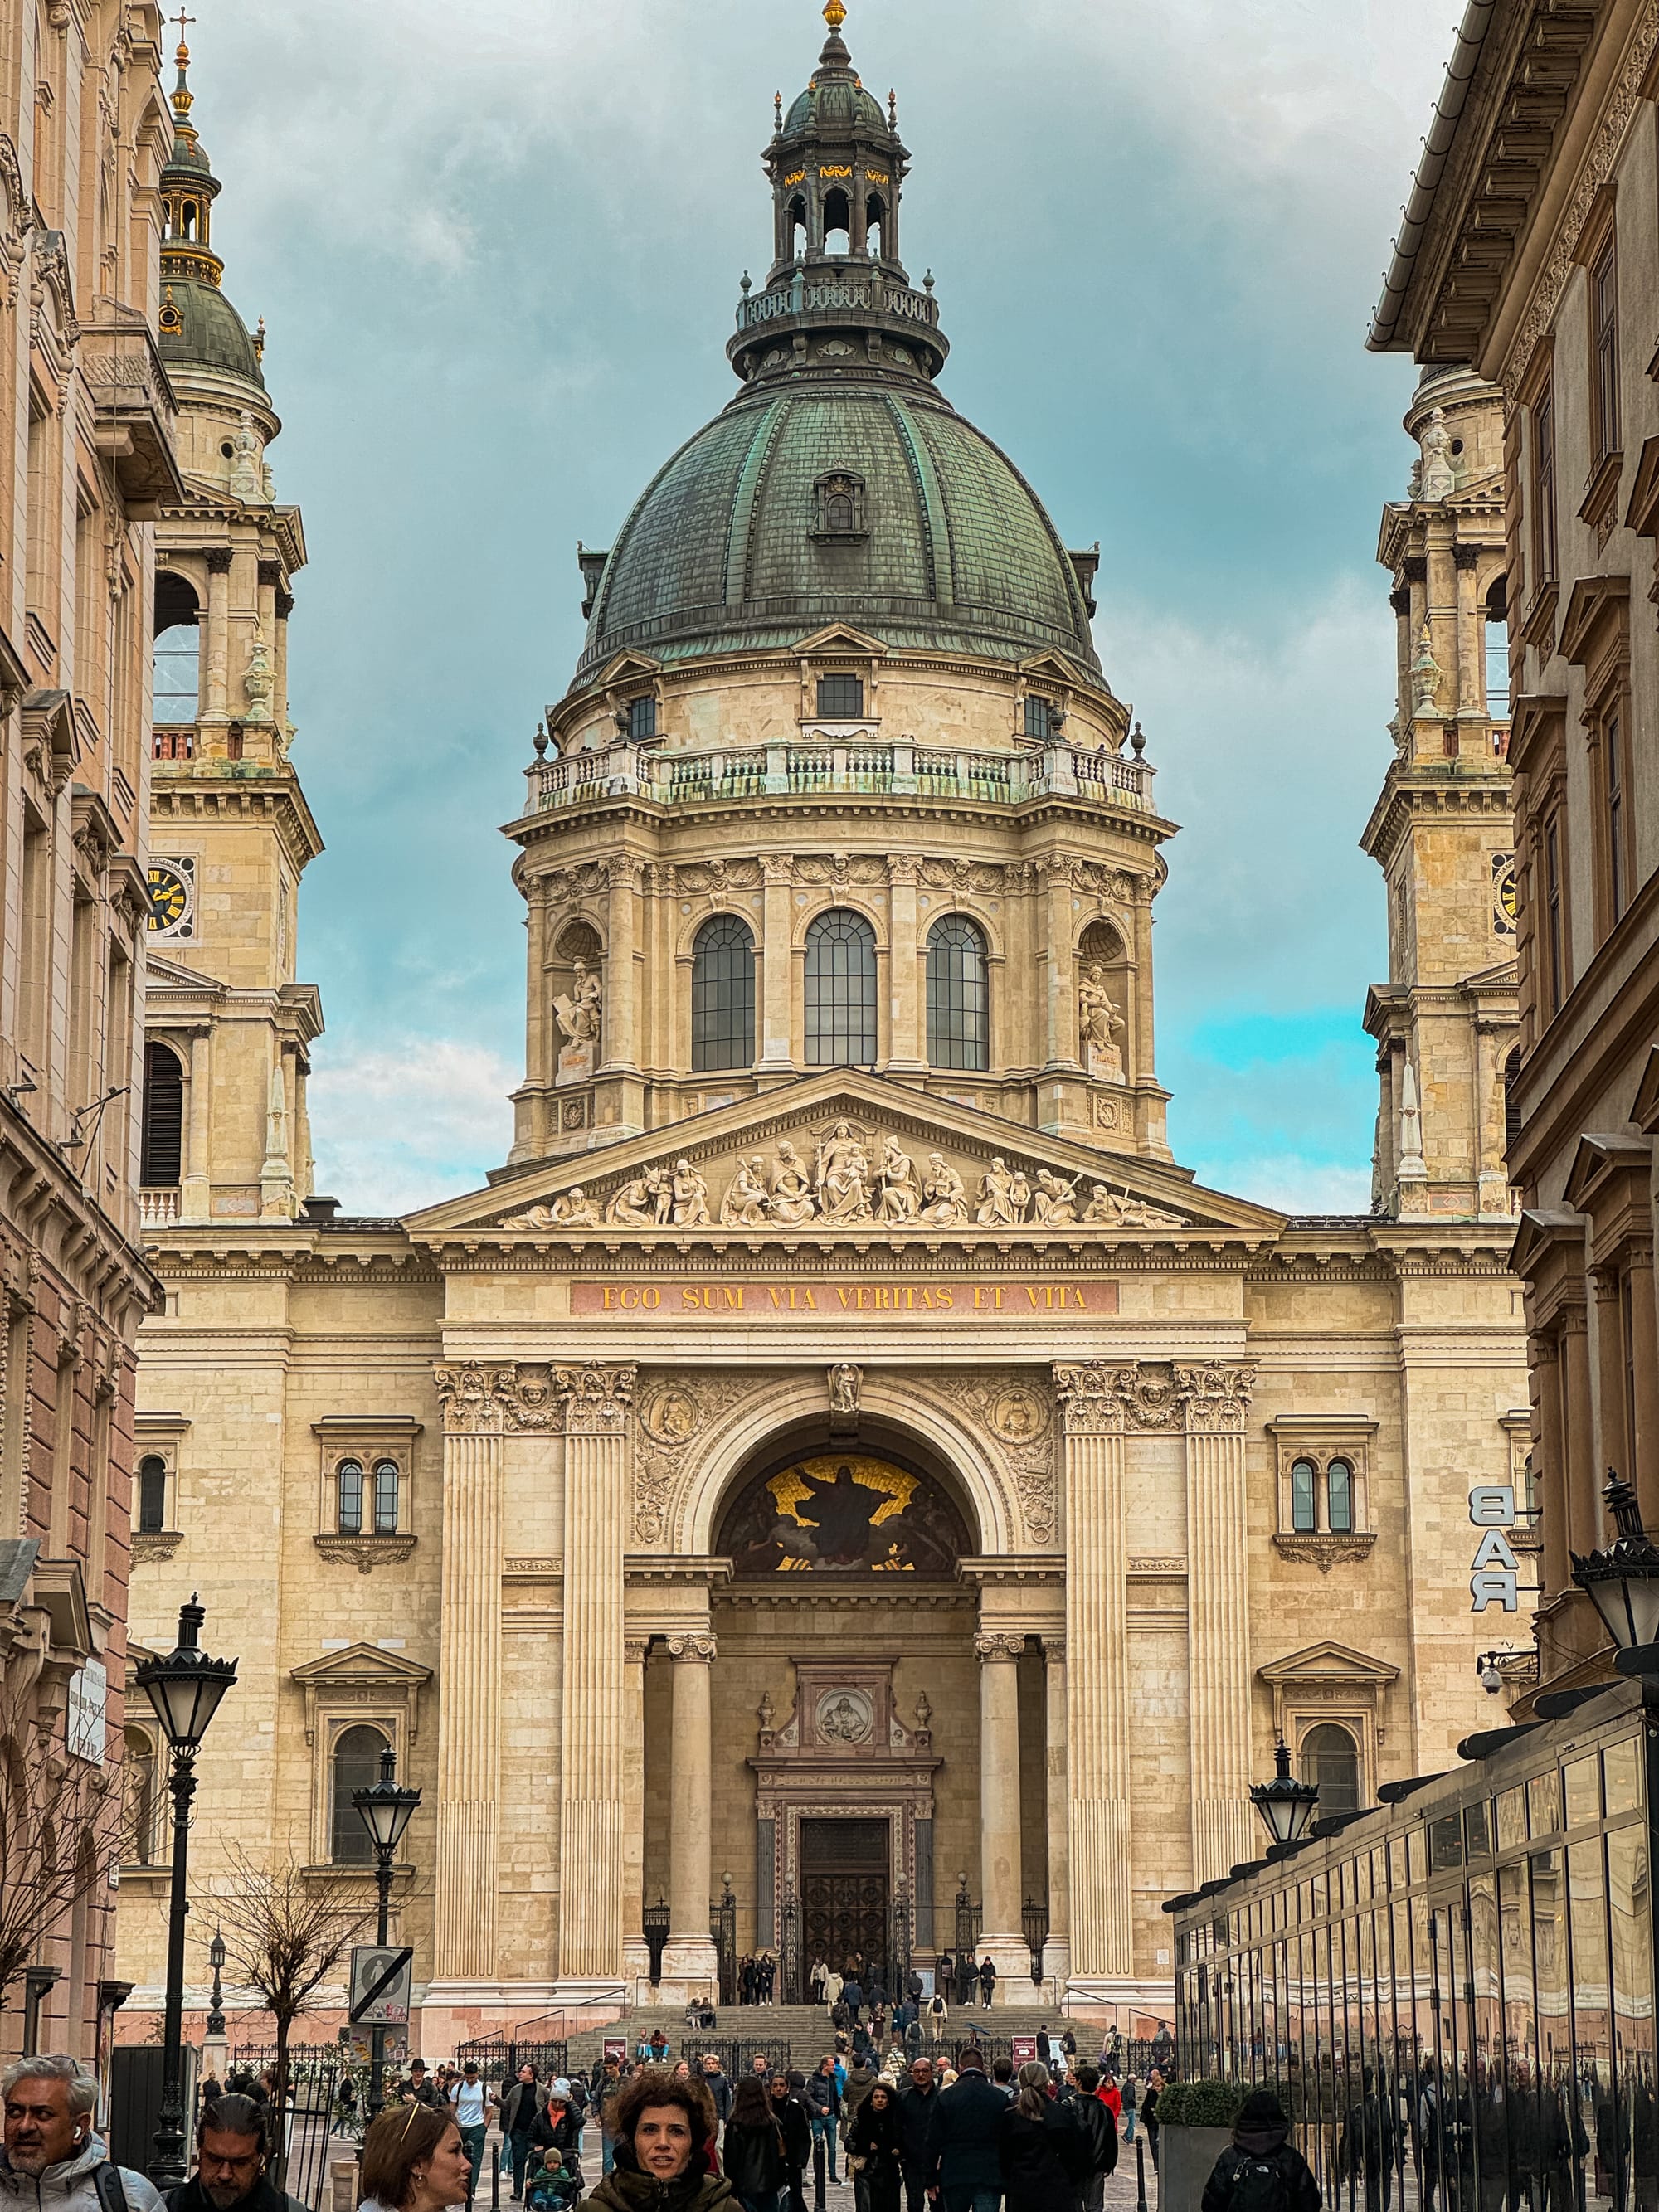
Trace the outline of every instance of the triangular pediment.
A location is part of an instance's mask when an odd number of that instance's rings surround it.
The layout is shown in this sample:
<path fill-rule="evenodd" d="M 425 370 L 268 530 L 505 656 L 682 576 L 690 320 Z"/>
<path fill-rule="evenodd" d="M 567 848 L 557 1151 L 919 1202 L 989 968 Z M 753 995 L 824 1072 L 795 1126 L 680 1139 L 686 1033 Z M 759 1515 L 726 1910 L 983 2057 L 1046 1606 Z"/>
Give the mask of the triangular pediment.
<path fill-rule="evenodd" d="M 146 956 L 147 990 L 170 993 L 191 992 L 219 996 L 223 994 L 225 986 L 215 978 L 151 951 Z"/>
<path fill-rule="evenodd" d="M 847 653 L 866 656 L 885 657 L 887 647 L 882 641 L 847 624 L 837 623 L 797 641 L 793 650 L 799 656 L 816 658 L 827 653 Z"/>
<path fill-rule="evenodd" d="M 290 1679 L 302 1686 L 419 1685 L 431 1679 L 432 1668 L 372 1643 L 358 1642 L 293 1668 Z"/>
<path fill-rule="evenodd" d="M 1659 1133 L 1659 1046 L 1650 1048 L 1643 1075 L 1638 1085 L 1631 1115 L 1632 1121 L 1648 1133 Z"/>
<path fill-rule="evenodd" d="M 1199 1187 L 1183 1170 L 1018 1127 L 994 1115 L 864 1072 L 836 1068 L 575 1159 L 543 1164 L 493 1186 L 407 1218 L 411 1235 L 433 1241 L 494 1230 L 510 1238 L 663 1239 L 669 1242 L 908 1237 L 1024 1243 L 1036 1240 L 1278 1235 L 1285 1217 L 1267 1207 Z"/>
<path fill-rule="evenodd" d="M 1511 957 L 1484 969 L 1474 972 L 1463 978 L 1462 987 L 1465 991 L 1479 992 L 1490 990 L 1504 991 L 1518 989 L 1518 958 Z"/>
<path fill-rule="evenodd" d="M 656 658 L 629 649 L 617 653 L 600 671 L 596 680 L 599 687 L 606 689 L 659 674 L 664 664 Z"/>
<path fill-rule="evenodd" d="M 1325 1681 L 1389 1683 L 1398 1678 L 1399 1668 L 1332 1640 L 1323 1640 L 1279 1660 L 1263 1664 L 1257 1671 L 1261 1680 L 1273 1685 Z"/>
<path fill-rule="evenodd" d="M 1611 1184 L 1621 1176 L 1634 1178 L 1644 1208 L 1650 1178 L 1653 1149 L 1652 1139 L 1626 1132 L 1595 1133 L 1582 1133 L 1563 1194 L 1567 1205 L 1583 1213 L 1593 1213 Z"/>

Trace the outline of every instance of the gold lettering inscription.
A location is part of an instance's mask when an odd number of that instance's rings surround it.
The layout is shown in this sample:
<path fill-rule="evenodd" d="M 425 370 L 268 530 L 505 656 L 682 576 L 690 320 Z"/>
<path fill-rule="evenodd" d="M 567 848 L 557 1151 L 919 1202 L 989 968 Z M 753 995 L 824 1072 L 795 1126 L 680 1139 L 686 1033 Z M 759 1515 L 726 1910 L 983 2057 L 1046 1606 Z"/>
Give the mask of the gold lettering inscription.
<path fill-rule="evenodd" d="M 1114 1316 L 1119 1311 L 1119 1285 L 1113 1279 L 1018 1279 L 994 1282 L 933 1279 L 925 1281 L 843 1278 L 811 1282 L 732 1281 L 714 1279 L 651 1282 L 577 1280 L 570 1287 L 572 1316 L 646 1318 L 669 1323 L 756 1316 L 782 1320 L 836 1315 L 854 1321 L 946 1320 L 970 1326 L 975 1320 L 1079 1320 Z"/>

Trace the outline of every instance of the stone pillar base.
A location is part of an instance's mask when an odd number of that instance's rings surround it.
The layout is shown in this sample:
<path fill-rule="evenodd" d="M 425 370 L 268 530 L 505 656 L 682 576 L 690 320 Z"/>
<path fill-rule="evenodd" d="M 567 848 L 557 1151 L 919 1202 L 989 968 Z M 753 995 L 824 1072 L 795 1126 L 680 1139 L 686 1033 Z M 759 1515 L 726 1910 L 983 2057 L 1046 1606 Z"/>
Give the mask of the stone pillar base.
<path fill-rule="evenodd" d="M 665 2002 L 688 2002 L 692 1995 L 713 1994 L 717 1988 L 719 1970 L 717 1949 L 712 1936 L 671 1936 L 664 1951 L 661 1982 Z M 686 1996 L 678 1999 L 667 1996 L 666 1989 L 671 1982 L 678 1987 L 686 1985 Z"/>
<path fill-rule="evenodd" d="M 1044 1984 L 1052 1982 L 1061 1995 L 1070 1975 L 1070 1957 L 1069 1939 L 1064 1936 L 1048 1938 L 1045 1942 L 1042 1957 Z"/>
<path fill-rule="evenodd" d="M 998 2008 L 1007 2005 L 1030 2006 L 1035 1994 L 1031 1976 L 1031 1950 L 1023 1934 L 982 1934 L 975 1948 L 975 1960 L 981 1962 L 988 1954 L 993 1960 L 997 1974 L 994 2002 Z"/>

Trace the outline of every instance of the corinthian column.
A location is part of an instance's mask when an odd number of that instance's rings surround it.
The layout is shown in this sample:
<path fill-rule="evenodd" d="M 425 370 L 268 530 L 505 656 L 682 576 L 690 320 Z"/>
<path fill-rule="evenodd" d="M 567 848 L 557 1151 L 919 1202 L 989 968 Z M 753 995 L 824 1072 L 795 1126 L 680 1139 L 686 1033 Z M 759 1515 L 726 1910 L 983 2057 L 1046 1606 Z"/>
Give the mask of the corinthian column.
<path fill-rule="evenodd" d="M 501 1650 L 501 1565 L 503 1406 L 495 1390 L 501 1376 L 475 1368 L 438 1368 L 436 1376 L 444 1416 L 437 1836 L 434 1906 L 434 1974 L 437 1980 L 484 1981 L 495 1974 Z"/>
<path fill-rule="evenodd" d="M 672 1821 L 671 1832 L 670 1934 L 663 1970 L 666 1979 L 708 1987 L 717 1972 L 716 1951 L 710 1928 L 710 1888 L 712 1878 L 712 1824 L 711 1668 L 717 1644 L 712 1634 L 702 1632 L 670 1636 L 667 1645 L 672 1663 Z"/>
<path fill-rule="evenodd" d="M 1021 1905 L 1021 1826 L 1018 1665 L 1025 1638 L 1018 1633 L 982 1633 L 975 1638 L 975 1650 L 981 1662 L 981 1954 L 992 1956 L 1005 1989 L 1030 1975 L 1030 1951 L 1024 1936 Z"/>
<path fill-rule="evenodd" d="M 561 1996 L 576 1996 L 583 1985 L 615 1989 L 622 1981 L 623 1870 L 629 1763 L 641 1757 L 641 1746 L 625 1737 L 624 1534 L 628 1485 L 628 1419 L 637 1370 L 629 1366 L 557 1370 L 556 1382 L 564 1401 L 566 1429 L 558 1982 Z"/>
<path fill-rule="evenodd" d="M 1188 1653 L 1194 1882 L 1226 1875 L 1231 1866 L 1256 1856 L 1255 1818 L 1249 1797 L 1252 1772 L 1244 1422 L 1255 1369 L 1207 1364 L 1174 1370 L 1174 1381 L 1187 1411 Z"/>
<path fill-rule="evenodd" d="M 1043 1954 L 1043 1976 L 1064 1985 L 1070 1973 L 1070 1928 L 1069 1819 L 1066 1745 L 1067 1728 L 1066 1645 L 1064 1638 L 1044 1637 L 1042 1645 L 1045 1666 L 1046 1803 L 1047 1820 L 1048 1930 Z"/>
<path fill-rule="evenodd" d="M 1070 1878 L 1070 1969 L 1073 1983 L 1127 1977 L 1133 1972 L 1133 1946 L 1124 1462 L 1124 1371 L 1094 1362 L 1055 1365 L 1054 1376 L 1062 1412 L 1066 1544 L 1066 1732 L 1068 1812 L 1066 1860 Z"/>
<path fill-rule="evenodd" d="M 762 1015 L 757 1073 L 787 1073 L 793 1071 L 792 929 L 793 861 L 789 854 L 764 854 L 762 860 L 764 885 L 763 931 L 762 948 Z"/>

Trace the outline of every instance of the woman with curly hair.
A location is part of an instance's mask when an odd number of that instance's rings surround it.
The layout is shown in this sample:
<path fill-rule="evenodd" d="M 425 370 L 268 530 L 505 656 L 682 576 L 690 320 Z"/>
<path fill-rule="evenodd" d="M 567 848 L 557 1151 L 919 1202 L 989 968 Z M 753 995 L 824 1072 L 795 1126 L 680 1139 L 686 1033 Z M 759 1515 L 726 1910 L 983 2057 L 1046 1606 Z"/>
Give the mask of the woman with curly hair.
<path fill-rule="evenodd" d="M 697 2077 L 681 2080 L 658 2068 L 642 2068 L 629 2079 L 616 2103 L 614 2166 L 584 2201 L 607 2212 L 735 2212 L 732 2190 L 726 2179 L 707 2172 L 703 2150 L 716 2130 L 713 2099 Z"/>

